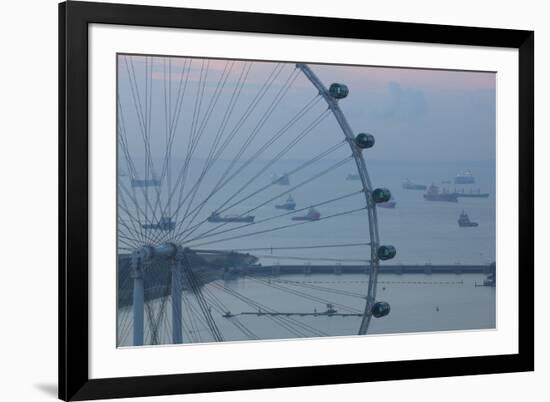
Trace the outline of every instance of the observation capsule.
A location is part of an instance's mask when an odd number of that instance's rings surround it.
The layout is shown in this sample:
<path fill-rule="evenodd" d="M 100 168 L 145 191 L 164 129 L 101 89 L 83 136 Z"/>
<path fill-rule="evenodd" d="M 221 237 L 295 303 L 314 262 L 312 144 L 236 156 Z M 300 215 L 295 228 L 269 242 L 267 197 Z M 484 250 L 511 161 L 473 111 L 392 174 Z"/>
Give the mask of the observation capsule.
<path fill-rule="evenodd" d="M 343 84 L 336 83 L 332 83 L 329 88 L 329 92 L 333 98 L 337 99 L 341 99 L 345 98 L 349 94 L 349 90 L 347 86 Z"/>
<path fill-rule="evenodd" d="M 375 203 L 383 203 L 389 201 L 391 198 L 391 191 L 386 188 L 378 188 L 372 191 L 372 197 Z"/>
<path fill-rule="evenodd" d="M 376 302 L 373 306 L 371 310 L 372 315 L 377 318 L 383 317 L 389 314 L 391 309 L 389 303 L 385 302 Z"/>
<path fill-rule="evenodd" d="M 355 145 L 361 149 L 365 149 L 373 147 L 375 143 L 375 139 L 373 135 L 366 133 L 359 133 L 355 138 Z"/>
<path fill-rule="evenodd" d="M 377 251 L 377 255 L 380 260 L 388 260 L 394 258 L 396 254 L 396 250 L 394 246 L 390 245 L 383 245 L 385 246 L 380 246 Z"/>

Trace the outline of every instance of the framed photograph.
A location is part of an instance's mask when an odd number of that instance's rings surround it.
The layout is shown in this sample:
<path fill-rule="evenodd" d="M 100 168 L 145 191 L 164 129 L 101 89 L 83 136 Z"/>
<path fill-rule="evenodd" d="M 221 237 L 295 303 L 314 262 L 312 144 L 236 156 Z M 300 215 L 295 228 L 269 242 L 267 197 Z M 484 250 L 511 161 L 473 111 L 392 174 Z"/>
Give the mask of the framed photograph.
<path fill-rule="evenodd" d="M 69 1 L 59 5 L 59 145 L 60 149 L 59 350 L 59 398 L 79 400 L 525 371 L 534 370 L 534 270 L 533 247 L 534 32 L 527 31 Z"/>

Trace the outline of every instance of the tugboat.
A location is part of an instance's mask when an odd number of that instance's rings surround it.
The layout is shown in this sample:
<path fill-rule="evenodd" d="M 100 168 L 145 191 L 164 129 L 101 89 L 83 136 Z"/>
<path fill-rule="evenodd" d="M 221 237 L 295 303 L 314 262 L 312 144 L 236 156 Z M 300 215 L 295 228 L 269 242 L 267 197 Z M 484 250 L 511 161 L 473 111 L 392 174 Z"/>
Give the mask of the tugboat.
<path fill-rule="evenodd" d="M 321 215 L 315 208 L 311 207 L 309 209 L 307 214 L 303 216 L 298 216 L 292 217 L 292 220 L 297 221 L 315 221 L 320 219 Z"/>
<path fill-rule="evenodd" d="M 479 225 L 477 224 L 479 223 L 470 221 L 470 220 L 467 214 L 463 211 L 462 212 L 459 217 L 458 221 L 459 227 L 476 227 Z"/>
<path fill-rule="evenodd" d="M 424 194 L 424 198 L 428 201 L 435 201 L 454 202 L 458 202 L 458 193 L 451 193 L 445 190 L 440 193 L 438 187 L 433 184 L 428 188 L 428 191 Z"/>
<path fill-rule="evenodd" d="M 480 189 L 477 190 L 477 192 L 473 192 L 471 189 L 469 193 L 465 193 L 463 188 L 462 191 L 463 192 L 458 193 L 458 197 L 478 198 L 487 198 L 489 195 L 489 193 L 480 193 Z"/>
<path fill-rule="evenodd" d="M 378 202 L 377 207 L 384 208 L 394 209 L 396 205 L 396 201 L 392 198 L 390 200 L 385 202 L 379 203 Z"/>
<path fill-rule="evenodd" d="M 402 188 L 406 190 L 426 190 L 427 188 L 427 186 L 422 184 L 415 184 L 408 179 L 403 183 Z"/>
<path fill-rule="evenodd" d="M 143 229 L 149 229 L 165 231 L 173 231 L 175 228 L 176 223 L 172 221 L 171 217 L 161 217 L 157 224 L 152 224 L 154 223 L 147 224 L 143 224 L 141 225 Z"/>
<path fill-rule="evenodd" d="M 454 183 L 457 184 L 471 184 L 475 183 L 475 179 L 470 170 L 467 170 L 463 172 L 458 174 L 454 179 Z"/>
<path fill-rule="evenodd" d="M 250 223 L 254 222 L 255 217 L 250 215 L 248 216 L 242 216 L 234 215 L 222 216 L 218 213 L 216 212 L 212 212 L 210 216 L 207 219 L 207 221 L 212 223 L 225 222 L 229 223 L 238 222 Z"/>
<path fill-rule="evenodd" d="M 346 176 L 346 180 L 351 181 L 356 181 L 360 180 L 360 178 L 359 174 L 353 173 L 351 173 Z"/>
<path fill-rule="evenodd" d="M 337 313 L 338 311 L 335 309 L 333 304 L 329 303 L 327 305 L 326 303 L 327 310 L 320 314 L 331 316 Z"/>
<path fill-rule="evenodd" d="M 294 210 L 296 206 L 296 204 L 291 195 L 289 195 L 289 196 L 285 202 L 286 203 L 274 205 L 276 209 L 279 209 L 290 210 Z"/>
<path fill-rule="evenodd" d="M 288 174 L 284 173 L 286 174 L 280 175 L 273 175 L 272 178 L 272 184 L 285 185 L 285 186 L 290 185 L 290 182 Z"/>

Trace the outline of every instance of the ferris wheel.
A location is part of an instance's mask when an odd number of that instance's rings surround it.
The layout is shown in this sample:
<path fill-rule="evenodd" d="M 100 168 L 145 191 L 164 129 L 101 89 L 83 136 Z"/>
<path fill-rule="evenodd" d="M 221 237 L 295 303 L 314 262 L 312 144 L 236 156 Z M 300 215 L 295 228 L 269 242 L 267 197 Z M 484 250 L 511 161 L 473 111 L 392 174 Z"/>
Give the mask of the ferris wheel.
<path fill-rule="evenodd" d="M 118 345 L 134 345 L 228 340 L 221 323 L 229 322 L 242 339 L 261 339 L 265 337 L 243 322 L 243 317 L 268 320 L 293 336 L 331 336 L 324 327 L 300 320 L 301 316 L 335 316 L 341 308 L 343 316 L 357 317 L 355 334 L 366 334 L 373 317 L 382 317 L 390 313 L 389 304 L 376 298 L 380 261 L 392 259 L 396 254 L 395 247 L 380 242 L 376 205 L 390 201 L 391 193 L 386 187 L 373 187 L 365 158 L 375 145 L 374 135 L 353 132 L 339 104 L 350 94 L 347 85 L 334 83 L 326 87 L 310 65 L 172 57 L 118 55 L 117 127 L 118 153 L 117 203 L 118 273 Z M 363 291 L 355 294 L 312 284 L 268 280 L 253 273 L 268 266 L 277 274 L 290 262 L 296 266 L 296 262 L 305 263 L 303 272 L 310 273 L 312 262 L 337 267 L 344 263 L 363 264 L 367 278 Z M 252 296 L 226 285 L 223 280 L 235 272 L 272 291 L 328 305 L 325 313 L 283 313 L 261 294 Z M 254 310 L 240 315 L 230 311 L 227 306 L 229 298 Z M 354 307 L 332 300 L 330 294 L 355 297 Z M 343 168 L 352 169 L 354 180 L 345 181 Z"/>

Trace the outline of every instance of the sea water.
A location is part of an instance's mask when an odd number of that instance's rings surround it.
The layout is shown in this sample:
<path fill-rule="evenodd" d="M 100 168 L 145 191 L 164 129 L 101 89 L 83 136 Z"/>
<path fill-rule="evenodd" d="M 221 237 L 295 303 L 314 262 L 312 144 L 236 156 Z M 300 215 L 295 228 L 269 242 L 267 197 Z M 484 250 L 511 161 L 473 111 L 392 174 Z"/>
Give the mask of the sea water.
<path fill-rule="evenodd" d="M 195 205 L 208 198 L 188 228 L 187 234 L 178 240 L 192 248 L 211 250 L 239 250 L 258 256 L 261 265 L 292 264 L 356 264 L 369 259 L 370 251 L 368 246 L 304 249 L 287 249 L 291 247 L 360 243 L 369 241 L 369 221 L 365 210 L 292 227 L 291 216 L 304 215 L 308 210 L 251 225 L 233 223 L 223 225 L 206 222 L 208 215 L 229 199 L 224 214 L 254 215 L 256 222 L 287 212 L 273 208 L 291 194 L 300 209 L 361 190 L 361 181 L 346 180 L 346 175 L 357 172 L 353 159 L 313 181 L 306 182 L 313 176 L 333 165 L 338 159 L 321 161 L 292 175 L 290 186 L 270 185 L 274 173 L 282 174 L 302 165 L 304 160 L 283 160 L 262 172 L 265 161 L 252 163 L 212 196 L 210 192 L 230 163 L 221 161 L 203 179 L 195 197 Z M 368 170 L 374 187 L 388 187 L 397 204 L 395 209 L 377 208 L 378 227 L 381 243 L 394 245 L 398 251 L 395 259 L 382 264 L 488 264 L 496 260 L 495 197 L 495 161 L 380 161 L 367 159 Z M 475 286 L 483 282 L 484 274 L 408 274 L 404 275 L 382 274 L 379 278 L 377 299 L 389 302 L 392 310 L 387 317 L 372 320 L 369 334 L 494 328 L 496 324 L 496 303 L 495 288 Z M 291 275 L 271 278 L 272 284 L 267 283 L 265 278 L 239 278 L 207 284 L 204 291 L 219 300 L 222 306 L 261 339 L 290 338 L 299 336 L 268 317 L 241 313 L 252 313 L 258 309 L 221 290 L 227 287 L 275 311 L 292 313 L 325 311 L 329 303 L 337 305 L 338 312 L 362 312 L 365 300 L 359 296 L 366 294 L 367 274 L 328 275 L 314 274 L 309 276 Z M 352 335 L 357 332 L 360 317 L 318 316 L 291 317 L 327 335 Z M 401 187 L 405 179 L 426 185 L 435 184 L 450 191 L 491 193 L 488 198 L 459 198 L 457 203 L 425 201 L 422 191 L 406 190 Z M 365 206 L 364 195 L 359 193 L 351 197 L 316 207 L 323 218 Z M 248 338 L 220 313 L 213 310 L 212 315 L 227 340 L 244 340 Z M 185 342 L 210 341 L 206 324 L 196 319 L 184 332 Z M 454 175 L 470 168 L 477 182 L 470 185 L 453 185 Z M 471 228 L 459 228 L 457 220 L 463 210 L 480 226 Z M 316 282 L 321 286 L 356 294 L 352 296 L 327 292 L 306 287 L 308 282 Z M 184 297 L 184 305 L 188 303 L 188 324 L 197 316 L 198 307 L 191 297 Z M 167 322 L 161 329 L 161 343 L 171 343 L 169 326 Z M 127 308 L 119 314 L 119 324 L 129 327 L 130 312 Z M 131 336 L 120 330 L 118 343 L 125 345 L 131 344 Z M 189 172 L 190 182 L 200 174 L 200 163 Z M 302 336 L 316 336 L 312 331 L 302 329 Z M 168 210 L 174 211 L 178 205 L 174 198 Z M 186 215 L 185 207 L 179 211 L 179 218 Z M 298 295 L 287 290 L 298 290 Z M 262 188 L 258 194 L 247 197 Z M 165 321 L 171 321 L 167 312 Z"/>

